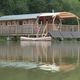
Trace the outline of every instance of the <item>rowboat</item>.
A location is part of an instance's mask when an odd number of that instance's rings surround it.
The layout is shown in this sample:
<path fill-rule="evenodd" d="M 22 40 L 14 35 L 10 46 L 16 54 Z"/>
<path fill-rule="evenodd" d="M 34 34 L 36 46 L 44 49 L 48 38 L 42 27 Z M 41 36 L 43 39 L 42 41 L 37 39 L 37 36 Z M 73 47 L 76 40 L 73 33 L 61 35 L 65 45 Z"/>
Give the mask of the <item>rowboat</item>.
<path fill-rule="evenodd" d="M 51 41 L 51 37 L 49 36 L 47 37 L 20 37 L 20 40 L 23 41 Z"/>

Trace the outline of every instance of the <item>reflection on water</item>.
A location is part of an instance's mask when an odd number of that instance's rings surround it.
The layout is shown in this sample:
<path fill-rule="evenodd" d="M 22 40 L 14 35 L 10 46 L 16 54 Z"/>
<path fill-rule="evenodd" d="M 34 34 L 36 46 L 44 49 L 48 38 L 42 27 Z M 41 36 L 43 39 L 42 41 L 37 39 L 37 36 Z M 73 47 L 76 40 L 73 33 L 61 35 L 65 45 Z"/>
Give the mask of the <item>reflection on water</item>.
<path fill-rule="evenodd" d="M 45 41 L 36 41 L 38 42 L 32 41 L 33 42 L 29 41 L 21 41 L 20 43 L 10 42 L 0 44 L 0 60 L 3 61 L 1 60 L 10 61 L 8 60 L 15 62 L 13 61 L 20 62 L 33 62 L 40 65 L 47 64 L 47 65 L 51 65 L 55 64 L 56 66 L 60 68 L 60 70 L 67 71 L 75 69 L 78 65 L 79 66 L 80 61 L 79 57 L 80 59 L 80 43 L 78 42 L 53 42 L 47 41 L 49 42 Z"/>
<path fill-rule="evenodd" d="M 37 64 L 30 62 L 19 62 L 15 61 L 17 62 L 12 61 L 8 60 L 10 61 L 2 61 L 4 60 L 0 61 L 0 67 L 10 67 L 19 68 L 30 69 L 37 68 L 38 64 Z"/>

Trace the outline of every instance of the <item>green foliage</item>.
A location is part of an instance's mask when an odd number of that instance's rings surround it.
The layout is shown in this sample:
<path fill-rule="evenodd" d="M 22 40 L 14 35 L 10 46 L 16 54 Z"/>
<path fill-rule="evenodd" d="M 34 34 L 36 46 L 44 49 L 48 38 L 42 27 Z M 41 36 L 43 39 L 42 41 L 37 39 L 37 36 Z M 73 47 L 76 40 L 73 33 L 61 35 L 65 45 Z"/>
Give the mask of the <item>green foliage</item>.
<path fill-rule="evenodd" d="M 28 0 L 28 4 L 29 10 L 30 13 L 41 12 L 52 12 L 52 10 L 57 11 L 63 11 L 63 6 L 64 8 L 63 1 L 61 0 Z"/>
<path fill-rule="evenodd" d="M 63 10 L 63 6 L 62 2 L 63 4 L 62 0 L 51 0 L 47 2 L 46 3 L 46 10 L 49 11 L 53 11 L 51 10 L 58 11 L 62 11 Z M 48 0 L 46 0 L 46 1 L 47 1 Z"/>
<path fill-rule="evenodd" d="M 38 12 L 36 13 L 40 12 L 44 12 L 45 10 L 45 4 L 46 4 L 44 0 L 28 0 L 28 3 L 29 13 L 33 13 Z"/>
<path fill-rule="evenodd" d="M 65 3 L 70 5 L 70 9 L 71 8 L 69 11 L 74 13 L 79 16 L 80 16 L 80 0 L 64 0 Z"/>
<path fill-rule="evenodd" d="M 0 5 L 1 3 L 0 8 L 0 12 L 2 12 L 4 14 L 18 14 L 27 13 L 28 12 L 27 1 L 28 0 L 9 0 L 5 1 L 7 0 L 1 0 L 3 1 L 0 0 Z"/>
<path fill-rule="evenodd" d="M 77 19 L 75 18 L 67 18 L 62 21 L 63 23 L 64 24 L 73 25 L 77 25 L 78 23 L 77 24 Z"/>
<path fill-rule="evenodd" d="M 0 15 L 4 15 L 17 14 L 21 14 L 32 13 L 47 12 L 51 12 L 53 9 L 55 12 L 60 11 L 69 11 L 74 13 L 78 15 L 80 14 L 80 9 L 79 11 L 80 7 L 80 0 L 0 0 Z"/>

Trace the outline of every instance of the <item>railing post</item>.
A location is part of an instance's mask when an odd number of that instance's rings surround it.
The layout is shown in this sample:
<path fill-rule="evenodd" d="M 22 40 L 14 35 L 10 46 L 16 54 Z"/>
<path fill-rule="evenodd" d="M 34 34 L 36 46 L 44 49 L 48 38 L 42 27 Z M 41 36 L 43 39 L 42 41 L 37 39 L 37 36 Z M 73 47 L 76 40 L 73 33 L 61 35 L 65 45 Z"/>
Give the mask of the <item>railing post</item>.
<path fill-rule="evenodd" d="M 1 36 L 2 34 L 3 29 L 2 28 L 2 24 L 1 27 Z"/>
<path fill-rule="evenodd" d="M 17 24 L 15 30 L 16 28 L 15 32 L 16 30 L 16 35 L 17 33 L 17 26 L 18 26 Z"/>
<path fill-rule="evenodd" d="M 79 20 L 77 16 L 77 18 L 78 28 L 78 33 L 79 31 Z"/>
<path fill-rule="evenodd" d="M 31 31 L 32 35 L 33 33 L 33 24 L 31 24 L 32 33 Z"/>

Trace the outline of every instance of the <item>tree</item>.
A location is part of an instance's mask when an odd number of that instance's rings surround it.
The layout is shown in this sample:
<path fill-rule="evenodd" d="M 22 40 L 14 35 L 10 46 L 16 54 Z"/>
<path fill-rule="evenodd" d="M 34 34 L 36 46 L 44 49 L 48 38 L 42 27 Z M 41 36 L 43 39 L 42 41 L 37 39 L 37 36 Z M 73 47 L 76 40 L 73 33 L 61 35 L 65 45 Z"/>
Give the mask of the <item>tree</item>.
<path fill-rule="evenodd" d="M 63 7 L 62 0 L 50 0 L 48 1 L 46 0 L 46 11 L 47 11 L 51 12 L 52 10 L 57 11 L 62 11 L 63 9 Z"/>
<path fill-rule="evenodd" d="M 43 0 L 28 0 L 28 4 L 27 4 L 29 9 L 29 13 L 33 13 L 44 12 L 45 10 L 45 1 Z"/>
<path fill-rule="evenodd" d="M 57 11 L 63 11 L 65 6 L 62 0 L 28 0 L 28 4 L 29 10 L 30 13 L 41 12 L 51 12 L 52 10 Z"/>
<path fill-rule="evenodd" d="M 79 15 L 80 13 L 80 9 L 79 11 L 80 7 L 80 5 L 79 7 L 80 3 L 79 0 L 0 0 L 0 15 L 4 15 L 15 14 L 20 14 L 33 13 L 48 12 L 52 12 L 53 9 L 55 12 L 62 11 L 68 11 L 73 12 Z"/>
<path fill-rule="evenodd" d="M 7 0 L 4 0 L 0 1 L 1 6 L 0 4 L 0 11 L 4 14 L 17 14 L 28 13 L 27 0 L 9 0 L 5 1 Z"/>

